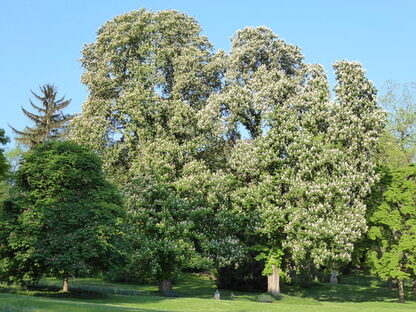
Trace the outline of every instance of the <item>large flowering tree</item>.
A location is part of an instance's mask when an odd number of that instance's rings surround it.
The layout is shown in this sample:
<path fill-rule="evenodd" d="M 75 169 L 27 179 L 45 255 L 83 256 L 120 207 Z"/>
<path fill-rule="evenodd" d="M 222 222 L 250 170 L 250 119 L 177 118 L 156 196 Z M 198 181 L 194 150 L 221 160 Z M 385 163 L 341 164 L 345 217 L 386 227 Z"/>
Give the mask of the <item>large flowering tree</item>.
<path fill-rule="evenodd" d="M 112 180 L 118 184 L 125 195 L 131 222 L 131 237 L 134 245 L 133 260 L 139 273 L 144 272 L 159 281 L 160 290 L 168 293 L 171 289 L 171 281 L 182 268 L 206 267 L 218 262 L 226 261 L 229 255 L 238 256 L 238 245 L 228 233 L 228 228 L 233 225 L 233 215 L 227 214 L 228 196 L 226 191 L 232 181 L 227 182 L 227 176 L 220 169 L 225 161 L 223 155 L 223 139 L 215 127 L 205 121 L 204 108 L 208 97 L 221 88 L 221 53 L 216 57 L 207 38 L 200 35 L 201 28 L 194 19 L 175 11 L 163 11 L 156 13 L 140 10 L 117 17 L 100 28 L 96 42 L 86 46 L 83 52 L 82 63 L 85 69 L 82 79 L 89 89 L 89 96 L 83 107 L 82 114 L 72 122 L 72 139 L 92 147 L 104 160 L 105 168 Z"/>
<path fill-rule="evenodd" d="M 225 56 L 224 90 L 210 98 L 211 111 L 222 111 L 221 125 L 234 143 L 229 160 L 230 171 L 237 177 L 239 185 L 233 194 L 234 204 L 239 207 L 241 212 L 252 215 L 252 229 L 266 239 L 260 256 L 266 259 L 265 273 L 269 274 L 269 291 L 278 293 L 278 269 L 284 266 L 291 272 L 304 272 L 320 266 L 333 266 L 349 260 L 353 245 L 365 229 L 365 206 L 363 201 L 375 179 L 374 156 L 381 131 L 384 125 L 384 113 L 377 107 L 375 88 L 365 76 L 361 65 L 356 62 L 341 61 L 333 64 L 338 83 L 335 89 L 335 100 L 331 102 L 327 79 L 322 66 L 305 64 L 299 48 L 284 42 L 265 27 L 249 28 L 240 31 L 234 36 L 230 53 Z"/>

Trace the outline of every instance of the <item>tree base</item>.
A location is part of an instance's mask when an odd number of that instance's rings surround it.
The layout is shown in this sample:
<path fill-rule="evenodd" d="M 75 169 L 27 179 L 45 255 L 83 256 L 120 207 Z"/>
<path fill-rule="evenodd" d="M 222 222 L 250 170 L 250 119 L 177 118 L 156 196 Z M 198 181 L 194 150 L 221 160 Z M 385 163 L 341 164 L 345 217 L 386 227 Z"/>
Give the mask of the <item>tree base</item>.
<path fill-rule="evenodd" d="M 279 296 L 280 294 L 280 288 L 279 269 L 274 265 L 272 265 L 272 274 L 270 275 L 268 275 L 268 287 L 267 291 L 271 294 L 275 296 Z"/>
<path fill-rule="evenodd" d="M 163 280 L 159 282 L 159 291 L 163 293 L 165 295 L 170 295 L 172 292 L 172 280 Z"/>
<path fill-rule="evenodd" d="M 401 279 L 398 280 L 399 297 L 399 302 L 401 303 L 405 303 L 404 295 L 404 291 L 403 280 Z"/>
<path fill-rule="evenodd" d="M 63 281 L 63 286 L 62 291 L 64 292 L 68 292 L 69 290 L 69 286 L 68 277 L 65 277 Z"/>

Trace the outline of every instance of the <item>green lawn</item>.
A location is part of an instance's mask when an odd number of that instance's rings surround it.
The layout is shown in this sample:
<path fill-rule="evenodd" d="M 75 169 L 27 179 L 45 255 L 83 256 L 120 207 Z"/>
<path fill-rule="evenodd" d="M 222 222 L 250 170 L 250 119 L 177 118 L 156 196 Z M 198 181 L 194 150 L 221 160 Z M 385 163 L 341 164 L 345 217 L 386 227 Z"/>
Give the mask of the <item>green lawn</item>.
<path fill-rule="evenodd" d="M 293 287 L 286 287 L 280 300 L 276 300 L 272 303 L 257 303 L 257 293 L 248 293 L 234 292 L 234 298 L 230 297 L 230 291 L 221 291 L 222 300 L 216 302 L 213 298 L 215 287 L 214 283 L 209 277 L 196 274 L 184 274 L 174 287 L 174 291 L 178 297 L 171 298 L 160 296 L 155 286 L 114 283 L 109 284 L 98 279 L 83 279 L 71 280 L 71 286 L 80 289 L 91 291 L 99 291 L 108 295 L 105 297 L 93 299 L 71 298 L 53 298 L 40 296 L 43 292 L 35 291 L 22 292 L 18 289 L 2 287 L 0 295 L 0 312 L 21 312 L 60 311 L 64 312 L 121 311 L 240 311 L 312 311 L 347 311 L 367 312 L 380 311 L 416 311 L 416 295 L 409 292 L 406 305 L 397 303 L 396 294 L 389 291 L 378 283 L 374 282 L 355 284 L 359 279 L 352 278 L 344 280 L 344 284 L 335 285 L 325 284 L 320 284 L 308 289 Z M 42 285 L 60 285 L 56 279 L 49 278 L 41 281 Z M 27 295 L 15 294 L 17 293 L 24 293 Z"/>

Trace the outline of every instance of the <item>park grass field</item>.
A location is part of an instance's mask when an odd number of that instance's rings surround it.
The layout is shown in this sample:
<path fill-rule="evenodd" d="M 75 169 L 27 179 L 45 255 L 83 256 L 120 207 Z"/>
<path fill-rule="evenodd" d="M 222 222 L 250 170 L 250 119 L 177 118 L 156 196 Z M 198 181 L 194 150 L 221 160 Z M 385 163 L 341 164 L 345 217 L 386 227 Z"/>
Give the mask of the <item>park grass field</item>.
<path fill-rule="evenodd" d="M 165 297 L 160 295 L 155 286 L 118 283 L 108 283 L 98 279 L 83 279 L 71 280 L 71 287 L 80 291 L 102 294 L 101 296 L 81 298 L 66 296 L 59 297 L 59 293 L 44 293 L 40 290 L 27 291 L 9 287 L 2 286 L 0 296 L 0 312 L 39 312 L 60 311 L 65 312 L 128 311 L 164 312 L 171 311 L 236 311 L 240 312 L 259 311 L 309 311 L 313 312 L 326 311 L 352 312 L 393 311 L 416 311 L 416 295 L 409 291 L 407 295 L 407 301 L 404 305 L 397 303 L 397 293 L 389 291 L 375 280 L 359 278 L 347 278 L 339 285 L 325 284 L 318 284 L 308 289 L 304 289 L 296 287 L 285 287 L 281 298 L 271 303 L 261 303 L 257 301 L 258 293 L 235 292 L 233 297 L 230 291 L 221 290 L 221 301 L 214 300 L 215 284 L 208 276 L 196 274 L 183 274 L 174 287 L 174 291 L 177 297 Z M 59 281 L 52 278 L 42 279 L 41 284 L 50 286 L 59 285 Z M 45 295 L 54 296 L 58 297 L 46 297 Z"/>

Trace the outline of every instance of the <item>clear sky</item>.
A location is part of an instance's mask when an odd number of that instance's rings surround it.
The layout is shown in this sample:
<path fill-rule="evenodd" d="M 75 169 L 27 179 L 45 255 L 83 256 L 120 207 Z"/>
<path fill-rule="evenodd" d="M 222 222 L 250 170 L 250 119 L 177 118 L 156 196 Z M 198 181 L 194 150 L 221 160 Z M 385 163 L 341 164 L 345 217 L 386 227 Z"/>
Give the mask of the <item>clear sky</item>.
<path fill-rule="evenodd" d="M 20 130 L 30 123 L 21 110 L 21 106 L 29 108 L 30 89 L 38 93 L 39 86 L 50 82 L 57 86 L 59 95 L 64 95 L 73 101 L 65 112 L 70 113 L 80 112 L 82 104 L 87 95 L 86 88 L 80 82 L 82 70 L 78 61 L 83 45 L 94 41 L 97 30 L 102 24 L 118 15 L 144 7 L 151 10 L 176 9 L 196 18 L 207 36 L 217 49 L 229 50 L 230 38 L 237 30 L 247 26 L 266 25 L 283 39 L 301 47 L 307 62 L 322 64 L 333 78 L 331 64 L 338 59 L 359 60 L 366 69 L 368 76 L 379 89 L 386 80 L 394 80 L 401 83 L 416 81 L 416 0 L 327 0 L 294 0 L 290 1 L 276 0 L 214 0 L 208 1 L 164 0 L 0 0 L 0 109 L 0 128 L 4 128 L 9 136 L 13 137 L 8 123 Z"/>

